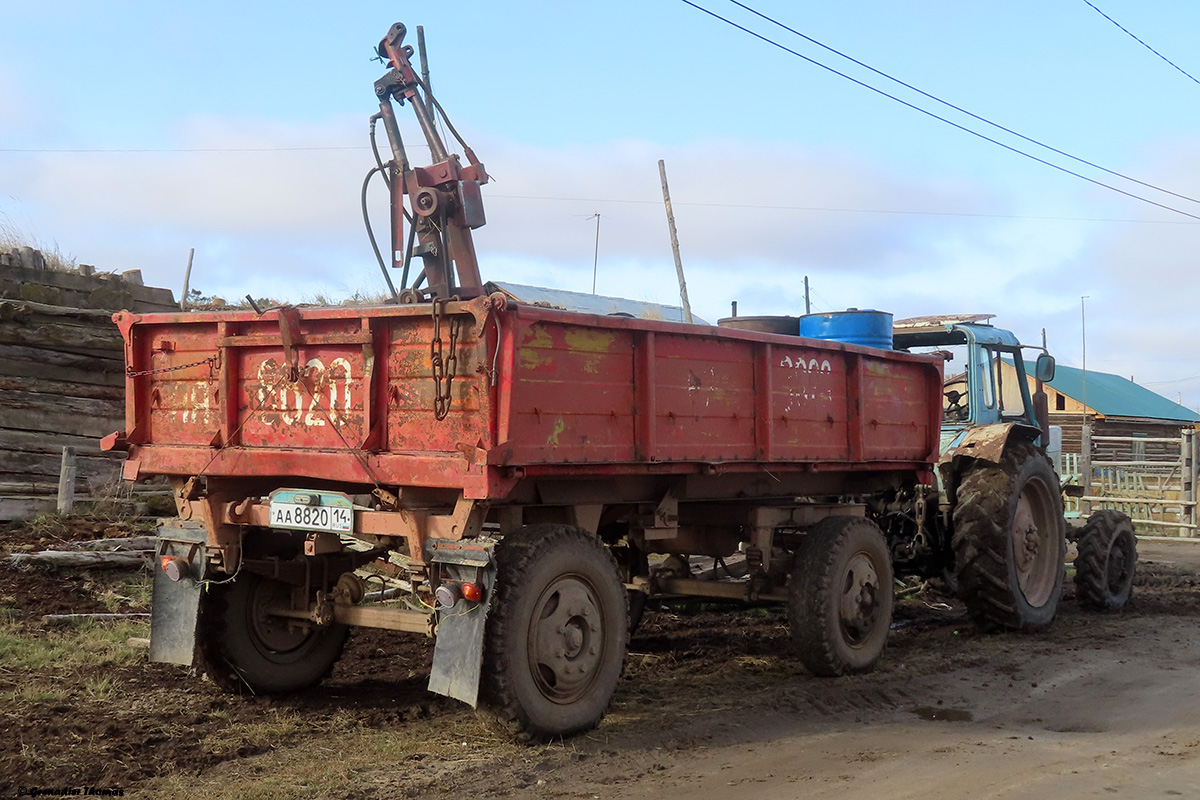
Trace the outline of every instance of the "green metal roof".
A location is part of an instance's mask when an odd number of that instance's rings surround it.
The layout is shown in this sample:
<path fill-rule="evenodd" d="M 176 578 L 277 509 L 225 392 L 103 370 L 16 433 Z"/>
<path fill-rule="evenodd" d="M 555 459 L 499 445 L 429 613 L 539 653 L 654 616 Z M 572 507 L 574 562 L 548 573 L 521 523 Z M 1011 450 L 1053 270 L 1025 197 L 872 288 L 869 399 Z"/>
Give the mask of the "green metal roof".
<path fill-rule="evenodd" d="M 1086 374 L 1086 406 L 1105 416 L 1116 416 L 1146 418 L 1193 422 L 1200 421 L 1200 415 L 1128 379 L 1112 374 L 1088 370 Z M 1047 384 L 1059 392 L 1082 403 L 1084 391 L 1084 371 L 1060 364 L 1056 366 L 1055 379 Z M 1032 376 L 1033 364 L 1025 363 L 1025 372 Z"/>

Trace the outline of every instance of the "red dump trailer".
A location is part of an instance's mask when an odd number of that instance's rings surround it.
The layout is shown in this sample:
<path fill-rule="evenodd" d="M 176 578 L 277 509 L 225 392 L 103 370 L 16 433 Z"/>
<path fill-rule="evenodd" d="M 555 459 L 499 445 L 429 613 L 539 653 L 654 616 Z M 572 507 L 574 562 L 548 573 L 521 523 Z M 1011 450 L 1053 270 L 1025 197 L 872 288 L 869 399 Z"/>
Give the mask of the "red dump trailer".
<path fill-rule="evenodd" d="M 411 64 L 403 24 L 396 23 L 376 48 L 389 70 L 374 86 L 382 124 L 392 156 L 385 164 L 378 150 L 362 194 L 375 174 L 382 175 L 390 193 L 391 265 L 373 248 L 395 302 L 370 308 L 303 308 L 116 316 L 127 349 L 126 425 L 106 446 L 127 451 L 126 477 L 168 476 L 180 517 L 159 529 L 150 655 L 153 660 L 197 665 L 228 690 L 287 691 L 318 683 L 336 661 L 352 626 L 436 637 L 428 688 L 488 708 L 520 737 L 549 738 L 582 731 L 600 722 L 620 678 L 628 636 L 647 597 L 667 595 L 785 603 L 799 659 L 819 676 L 869 670 L 883 652 L 891 620 L 893 573 L 951 578 L 974 618 L 991 627 L 1030 628 L 1050 624 L 1061 592 L 1065 546 L 1060 496 L 1025 392 L 1021 409 L 1003 407 L 999 364 L 1022 364 L 1015 338 L 984 326 L 937 324 L 908 330 L 901 347 L 966 346 L 970 413 L 957 418 L 951 450 L 938 459 L 943 400 L 963 410 L 962 391 L 943 391 L 944 350 L 925 356 L 891 349 L 890 314 L 875 347 L 800 337 L 792 317 L 789 334 L 576 313 L 513 303 L 487 292 L 480 275 L 471 232 L 484 224 L 481 188 L 489 176 Z M 394 104 L 412 108 L 434 163 L 419 168 L 408 158 Z M 465 153 L 466 165 L 446 147 L 432 116 L 436 110 Z"/>
<path fill-rule="evenodd" d="M 663 594 L 786 602 L 802 660 L 820 675 L 869 670 L 881 652 L 891 617 L 892 551 L 914 543 L 888 540 L 875 522 L 930 491 L 937 459 L 942 402 L 942 358 L 768 333 L 575 313 L 517 304 L 496 296 L 371 307 L 116 315 L 128 361 L 125 431 L 109 438 L 108 446 L 128 450 L 125 477 L 170 476 L 181 519 L 160 531 L 151 657 L 200 665 L 231 690 L 286 691 L 318 682 L 338 657 L 349 626 L 370 626 L 437 636 L 430 689 L 492 708 L 519 733 L 539 737 L 569 734 L 596 725 L 610 701 L 623 661 L 629 628 L 647 595 Z M 363 603 L 372 573 L 402 578 L 408 603 Z M 693 575 L 688 557 L 713 556 L 726 574 Z"/>

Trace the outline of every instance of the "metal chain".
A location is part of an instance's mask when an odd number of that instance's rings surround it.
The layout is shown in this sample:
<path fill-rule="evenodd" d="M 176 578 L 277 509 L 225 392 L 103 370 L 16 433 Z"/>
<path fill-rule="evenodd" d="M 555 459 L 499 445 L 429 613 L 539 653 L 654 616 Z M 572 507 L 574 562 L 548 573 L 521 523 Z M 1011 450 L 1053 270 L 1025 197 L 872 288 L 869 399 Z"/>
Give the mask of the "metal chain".
<path fill-rule="evenodd" d="M 217 365 L 220 359 L 219 355 L 214 355 L 198 361 L 186 364 L 151 369 L 139 371 L 133 371 L 131 366 L 127 366 L 126 373 L 127 377 L 133 378 L 147 375 L 164 373 L 182 370 L 206 364 L 210 365 L 210 373 L 212 368 Z"/>
<path fill-rule="evenodd" d="M 442 420 L 448 415 L 451 399 L 451 384 L 455 375 L 457 358 L 456 354 L 460 323 L 456 316 L 449 319 L 449 354 L 443 358 L 443 343 L 441 337 L 441 320 L 445 313 L 445 306 L 448 300 L 435 298 L 432 305 L 433 335 L 431 342 L 431 365 L 435 391 L 434 396 L 435 419 Z"/>

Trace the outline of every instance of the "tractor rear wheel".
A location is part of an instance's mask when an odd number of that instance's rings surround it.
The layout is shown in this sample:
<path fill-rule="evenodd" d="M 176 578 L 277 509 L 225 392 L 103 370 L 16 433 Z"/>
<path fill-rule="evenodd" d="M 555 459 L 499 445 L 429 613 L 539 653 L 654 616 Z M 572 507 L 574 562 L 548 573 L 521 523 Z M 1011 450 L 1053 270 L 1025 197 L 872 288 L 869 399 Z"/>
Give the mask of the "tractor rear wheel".
<path fill-rule="evenodd" d="M 972 463 L 960 480 L 952 516 L 954 531 L 952 542 L 961 596 L 974 620 L 984 628 L 1039 629 L 1052 623 L 1061 594 L 1066 552 L 1065 526 L 1059 484 L 1048 459 L 1032 445 L 1020 444 L 1008 448 L 1000 464 L 982 461 Z"/>

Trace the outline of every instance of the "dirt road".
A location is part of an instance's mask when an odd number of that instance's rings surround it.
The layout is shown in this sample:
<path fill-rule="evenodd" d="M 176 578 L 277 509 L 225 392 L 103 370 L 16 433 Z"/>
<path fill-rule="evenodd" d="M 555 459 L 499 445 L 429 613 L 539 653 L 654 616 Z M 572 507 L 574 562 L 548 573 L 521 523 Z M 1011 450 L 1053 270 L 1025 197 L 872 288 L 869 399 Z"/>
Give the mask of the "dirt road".
<path fill-rule="evenodd" d="M 1077 610 L 1068 592 L 1059 618 L 1047 632 L 1031 635 L 982 635 L 972 629 L 955 603 L 929 592 L 903 602 L 881 667 L 869 675 L 831 680 L 811 678 L 790 655 L 785 619 L 777 609 L 751 609 L 733 613 L 683 606 L 650 612 L 632 643 L 627 671 L 610 714 L 598 731 L 565 742 L 529 747 L 508 743 L 468 708 L 423 692 L 428 644 L 371 631 L 356 636 L 326 686 L 288 698 L 231 698 L 177 668 L 143 663 L 144 653 L 113 654 L 95 670 L 46 666 L 22 676 L 0 663 L 0 794 L 24 787 L 113 786 L 127 796 L 425 798 L 573 797 L 702 800 L 709 798 L 985 798 L 1200 797 L 1200 544 L 1141 543 L 1141 569 L 1130 609 L 1119 615 L 1096 615 Z M 0 570 L 0 605 L 26 605 L 26 619 L 7 622 L 6 635 L 62 645 L 33 621 L 38 604 L 78 607 L 112 579 L 73 575 L 33 577 Z M 125 589 L 121 608 L 140 602 Z"/>

